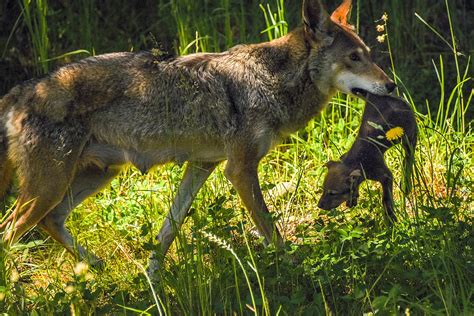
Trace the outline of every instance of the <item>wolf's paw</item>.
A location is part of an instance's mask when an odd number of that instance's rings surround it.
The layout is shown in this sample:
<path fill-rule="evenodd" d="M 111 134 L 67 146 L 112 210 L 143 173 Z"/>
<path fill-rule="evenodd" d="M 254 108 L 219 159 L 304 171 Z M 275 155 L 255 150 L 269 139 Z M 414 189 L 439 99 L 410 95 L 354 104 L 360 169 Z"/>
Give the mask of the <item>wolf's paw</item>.
<path fill-rule="evenodd" d="M 87 261 L 91 268 L 92 268 L 95 270 L 102 271 L 105 269 L 106 265 L 103 259 L 100 258 L 95 256 L 89 256 L 91 257 L 87 258 Z"/>

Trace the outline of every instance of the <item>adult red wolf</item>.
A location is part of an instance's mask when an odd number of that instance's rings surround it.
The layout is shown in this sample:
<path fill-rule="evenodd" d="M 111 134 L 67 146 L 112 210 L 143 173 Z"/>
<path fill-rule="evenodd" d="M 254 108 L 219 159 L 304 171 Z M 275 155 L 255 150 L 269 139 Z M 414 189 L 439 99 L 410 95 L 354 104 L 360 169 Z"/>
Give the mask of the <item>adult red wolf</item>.
<path fill-rule="evenodd" d="M 0 169 L 1 189 L 5 191 L 14 169 L 18 176 L 20 192 L 16 208 L 0 227 L 5 230 L 3 241 L 12 244 L 35 224 L 81 258 L 94 262 L 99 260 L 76 243 L 63 224 L 73 208 L 108 184 L 127 163 L 145 172 L 154 165 L 170 162 L 187 162 L 185 174 L 169 212 L 157 237 L 161 250 L 152 254 L 152 264 L 166 253 L 184 220 L 196 194 L 209 175 L 220 162 L 227 160 L 225 174 L 235 188 L 251 216 L 258 230 L 268 242 L 282 244 L 283 240 L 272 220 L 262 196 L 257 173 L 258 163 L 277 143 L 303 126 L 323 108 L 337 91 L 355 94 L 365 91 L 384 96 L 394 90 L 395 84 L 371 59 L 369 49 L 346 22 L 352 2 L 346 0 L 330 17 L 319 0 L 304 0 L 302 7 L 303 24 L 284 37 L 265 43 L 237 46 L 223 53 L 203 53 L 174 58 L 164 58 L 148 52 L 107 54 L 89 58 L 60 68 L 43 79 L 30 81 L 15 87 L 0 101 Z"/>

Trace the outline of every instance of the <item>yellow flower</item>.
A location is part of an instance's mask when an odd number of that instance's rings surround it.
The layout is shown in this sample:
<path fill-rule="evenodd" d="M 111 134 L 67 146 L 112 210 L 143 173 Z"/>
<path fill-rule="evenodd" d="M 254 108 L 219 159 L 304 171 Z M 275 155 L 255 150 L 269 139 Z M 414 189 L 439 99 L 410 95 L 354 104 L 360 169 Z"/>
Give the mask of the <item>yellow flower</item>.
<path fill-rule="evenodd" d="M 396 140 L 400 138 L 404 135 L 404 131 L 402 127 L 401 127 L 398 126 L 391 129 L 386 132 L 386 136 L 387 140 L 391 141 Z"/>
<path fill-rule="evenodd" d="M 386 12 L 382 15 L 381 19 L 385 22 L 389 21 L 388 20 L 388 15 Z"/>
<path fill-rule="evenodd" d="M 385 40 L 385 35 L 379 35 L 381 36 L 377 36 L 377 41 L 381 43 L 383 43 Z"/>
<path fill-rule="evenodd" d="M 382 23 L 381 25 L 377 25 L 376 28 L 377 32 L 384 32 L 385 28 L 385 27 Z"/>

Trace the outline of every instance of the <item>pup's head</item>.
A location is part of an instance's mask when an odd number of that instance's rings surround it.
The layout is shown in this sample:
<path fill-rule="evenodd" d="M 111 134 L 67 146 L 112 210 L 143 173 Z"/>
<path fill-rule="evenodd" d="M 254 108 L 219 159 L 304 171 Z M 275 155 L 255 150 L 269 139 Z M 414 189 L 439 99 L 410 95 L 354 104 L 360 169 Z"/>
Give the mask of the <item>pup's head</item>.
<path fill-rule="evenodd" d="M 352 207 L 357 204 L 358 194 L 358 188 L 363 179 L 362 173 L 360 169 L 353 169 L 348 167 L 341 161 L 331 161 L 326 164 L 329 173 L 327 174 L 323 184 L 323 193 L 318 204 L 318 207 L 325 210 L 333 209 L 345 202 L 348 207 Z"/>
<path fill-rule="evenodd" d="M 319 87 L 323 82 L 328 90 L 335 90 L 356 95 L 363 96 L 368 92 L 379 95 L 388 95 L 397 87 L 394 83 L 371 59 L 370 50 L 354 31 L 354 27 L 347 22 L 351 7 L 351 0 L 345 0 L 330 16 L 319 0 L 303 0 L 303 17 L 305 37 L 311 49 L 309 61 L 310 76 L 314 82 L 318 82 Z"/>

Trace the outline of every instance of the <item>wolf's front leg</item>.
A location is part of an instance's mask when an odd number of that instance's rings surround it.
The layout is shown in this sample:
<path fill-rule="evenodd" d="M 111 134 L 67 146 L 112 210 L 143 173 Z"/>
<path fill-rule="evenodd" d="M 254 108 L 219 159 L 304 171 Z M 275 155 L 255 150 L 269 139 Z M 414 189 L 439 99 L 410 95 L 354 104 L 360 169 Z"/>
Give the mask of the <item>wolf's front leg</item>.
<path fill-rule="evenodd" d="M 165 220 L 157 237 L 160 249 L 152 252 L 148 269 L 148 275 L 152 278 L 160 267 L 163 259 L 176 236 L 187 215 L 193 201 L 199 190 L 217 165 L 215 162 L 209 163 L 189 162 L 186 167 L 185 173 L 174 199 L 170 211 Z"/>
<path fill-rule="evenodd" d="M 228 160 L 225 172 L 226 176 L 235 188 L 249 212 L 258 230 L 268 243 L 273 243 L 277 246 L 283 246 L 284 242 L 279 232 L 272 219 L 264 200 L 259 183 L 257 171 L 258 161 L 252 161 L 252 159 L 245 159 L 245 157 L 233 157 Z"/>

